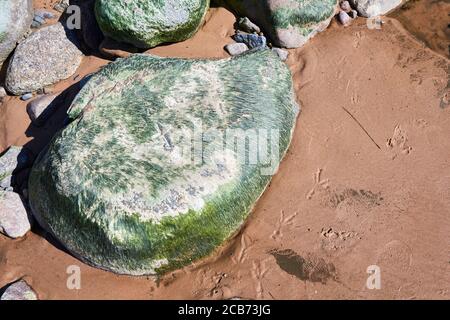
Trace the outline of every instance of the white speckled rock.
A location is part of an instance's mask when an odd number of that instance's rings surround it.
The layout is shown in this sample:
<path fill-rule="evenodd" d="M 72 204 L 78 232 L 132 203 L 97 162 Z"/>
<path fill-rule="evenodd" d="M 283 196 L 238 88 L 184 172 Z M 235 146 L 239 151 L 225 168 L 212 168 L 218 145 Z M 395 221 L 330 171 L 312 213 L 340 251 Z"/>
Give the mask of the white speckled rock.
<path fill-rule="evenodd" d="M 402 4 L 403 0 L 350 0 L 350 2 L 360 15 L 366 17 L 373 17 L 385 14 L 394 9 Z"/>
<path fill-rule="evenodd" d="M 37 296 L 34 290 L 27 284 L 25 280 L 20 280 L 16 282 L 9 285 L 3 294 L 0 298 L 0 300 L 38 300 Z"/>
<path fill-rule="evenodd" d="M 29 28 L 33 17 L 33 9 L 32 0 L 0 0 L 0 67 L 9 55 L 15 48 L 17 43 Z"/>
<path fill-rule="evenodd" d="M 18 238 L 22 237 L 29 231 L 31 227 L 28 215 L 26 210 L 20 197 L 17 193 L 6 191 L 0 191 L 0 232 L 11 238 Z"/>
<path fill-rule="evenodd" d="M 67 78 L 74 74 L 81 62 L 83 55 L 76 45 L 76 38 L 73 32 L 64 28 L 61 23 L 59 23 L 40 29 L 31 35 L 18 46 L 12 58 L 7 72 L 6 83 L 7 90 L 16 95 L 21 95 L 25 93 L 32 92 Z"/>

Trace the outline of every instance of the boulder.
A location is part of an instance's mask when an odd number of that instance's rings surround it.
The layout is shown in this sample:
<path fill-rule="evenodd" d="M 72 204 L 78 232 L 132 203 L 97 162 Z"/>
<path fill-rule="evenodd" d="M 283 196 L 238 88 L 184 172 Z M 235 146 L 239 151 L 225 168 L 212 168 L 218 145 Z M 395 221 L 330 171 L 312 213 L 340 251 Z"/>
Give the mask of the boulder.
<path fill-rule="evenodd" d="M 221 60 L 191 60 L 159 57 L 139 54 L 113 62 L 91 77 L 75 99 L 69 110 L 70 124 L 56 136 L 35 162 L 30 175 L 28 192 L 31 209 L 38 222 L 76 256 L 91 265 L 118 273 L 135 275 L 158 274 L 181 267 L 209 254 L 237 232 L 270 181 L 290 142 L 298 110 L 289 69 L 271 50 L 258 50 Z"/>
<path fill-rule="evenodd" d="M 104 34 L 115 40 L 131 44 L 139 48 L 147 49 L 168 42 L 177 42 L 185 40 L 194 35 L 202 23 L 207 11 L 209 7 L 209 0 L 167 0 L 163 1 L 143 0 L 130 0 L 126 1 L 118 0 L 97 0 L 95 8 L 96 17 L 100 27 Z"/>
<path fill-rule="evenodd" d="M 33 0 L 0 0 L 0 67 L 17 45 L 17 43 L 29 29 L 33 18 Z"/>
<path fill-rule="evenodd" d="M 361 16 L 371 18 L 369 17 L 374 17 L 378 16 L 383 15 L 396 8 L 402 4 L 404 0 L 349 0 L 352 5 L 358 12 Z"/>
<path fill-rule="evenodd" d="M 0 232 L 13 239 L 22 237 L 29 231 L 31 227 L 27 211 L 22 201 L 22 200 L 18 194 L 10 191 L 0 191 Z"/>
<path fill-rule="evenodd" d="M 337 0 L 221 0 L 235 11 L 239 15 L 247 17 L 258 25 L 270 39 L 275 46 L 289 48 L 296 48 L 302 46 L 312 37 L 317 33 L 327 28 L 332 18 L 335 14 L 338 6 Z"/>
<path fill-rule="evenodd" d="M 56 24 L 40 29 L 19 44 L 12 58 L 7 71 L 6 82 L 6 86 L 7 90 L 16 95 L 20 95 L 38 90 L 46 86 L 54 84 L 73 75 L 81 63 L 83 55 L 77 46 L 77 41 L 73 31 L 66 29 L 60 22 Z"/>

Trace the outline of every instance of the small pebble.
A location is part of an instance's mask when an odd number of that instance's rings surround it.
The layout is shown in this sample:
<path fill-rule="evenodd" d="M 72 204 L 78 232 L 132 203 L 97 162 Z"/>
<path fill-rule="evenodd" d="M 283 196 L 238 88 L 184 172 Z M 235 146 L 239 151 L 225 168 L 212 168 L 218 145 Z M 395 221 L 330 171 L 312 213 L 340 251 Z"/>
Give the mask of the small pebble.
<path fill-rule="evenodd" d="M 36 22 L 40 23 L 41 25 L 44 24 L 45 24 L 46 20 L 45 22 L 45 18 L 43 18 L 43 17 L 39 15 L 35 15 L 33 19 Z"/>
<path fill-rule="evenodd" d="M 347 13 L 351 12 L 352 9 L 350 5 L 349 1 L 342 1 L 340 4 L 340 8 Z"/>
<path fill-rule="evenodd" d="M 225 50 L 232 56 L 235 56 L 243 53 L 249 50 L 248 46 L 244 43 L 233 43 L 225 46 Z"/>
<path fill-rule="evenodd" d="M 33 99 L 33 94 L 31 93 L 27 93 L 23 95 L 22 95 L 20 99 L 23 101 L 26 101 L 31 99 L 32 97 Z"/>
<path fill-rule="evenodd" d="M 342 11 L 339 14 L 339 20 L 343 26 L 347 27 L 348 26 L 352 23 L 352 19 L 346 12 Z"/>
<path fill-rule="evenodd" d="M 250 33 L 255 33 L 259 34 L 261 31 L 259 27 L 251 21 L 250 20 L 249 18 L 245 17 L 239 19 L 238 26 L 239 30 Z"/>

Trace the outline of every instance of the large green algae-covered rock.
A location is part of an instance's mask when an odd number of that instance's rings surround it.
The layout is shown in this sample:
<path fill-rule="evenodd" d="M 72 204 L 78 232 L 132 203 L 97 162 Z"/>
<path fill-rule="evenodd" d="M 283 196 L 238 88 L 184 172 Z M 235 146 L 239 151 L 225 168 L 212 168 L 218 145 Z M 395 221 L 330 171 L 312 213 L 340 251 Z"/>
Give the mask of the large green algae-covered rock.
<path fill-rule="evenodd" d="M 269 182 L 290 142 L 298 109 L 294 96 L 290 71 L 270 50 L 262 50 L 223 60 L 189 60 L 138 55 L 110 64 L 90 79 L 74 101 L 68 113 L 74 121 L 55 137 L 46 150 L 40 154 L 31 172 L 29 186 L 30 204 L 38 221 L 78 257 L 92 265 L 119 273 L 138 275 L 160 273 L 183 266 L 210 253 L 238 230 Z M 249 137 L 248 143 L 233 145 L 234 137 Z M 259 153 L 259 160 L 244 158 L 243 149 L 252 157 Z M 257 148 L 253 142 L 258 135 Z"/>
<path fill-rule="evenodd" d="M 204 18 L 209 7 L 209 0 L 129 0 L 125 1 L 121 0 L 97 0 L 95 8 L 96 17 L 100 27 L 104 34 L 118 41 L 129 43 L 139 48 L 148 48 L 156 46 L 162 43 L 183 41 L 189 38 L 196 33 Z"/>
<path fill-rule="evenodd" d="M 335 13 L 337 6 L 337 0 L 220 0 L 236 11 L 239 15 L 248 17 L 262 28 L 275 45 L 288 48 L 296 48 L 302 46 L 312 37 L 317 33 L 326 29 Z"/>

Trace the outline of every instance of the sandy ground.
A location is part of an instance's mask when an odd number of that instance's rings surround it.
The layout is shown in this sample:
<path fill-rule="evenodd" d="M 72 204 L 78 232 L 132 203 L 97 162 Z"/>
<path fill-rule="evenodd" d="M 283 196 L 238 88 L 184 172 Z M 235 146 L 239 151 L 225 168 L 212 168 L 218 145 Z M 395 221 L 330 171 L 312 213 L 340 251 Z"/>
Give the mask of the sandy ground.
<path fill-rule="evenodd" d="M 205 260 L 160 278 L 119 276 L 87 266 L 58 248 L 37 227 L 24 238 L 14 241 L 0 235 L 0 287 L 23 276 L 43 299 L 223 299 L 235 297 L 258 299 L 419 299 L 450 298 L 450 117 L 448 77 L 449 60 L 416 41 L 396 20 L 386 18 L 381 30 L 368 30 L 365 20 L 361 18 L 346 29 L 334 22 L 327 31 L 317 36 L 303 48 L 291 51 L 288 62 L 293 74 L 295 87 L 302 110 L 291 147 L 278 172 L 241 232 L 223 248 Z M 194 38 L 185 42 L 156 48 L 151 53 L 165 56 L 226 58 L 223 45 L 232 41 L 234 16 L 224 8 L 211 9 L 206 23 Z M 64 114 L 65 105 L 46 127 L 39 129 L 30 126 L 24 103 L 15 98 L 8 98 L 0 108 L 0 151 L 10 145 L 28 144 L 35 152 L 39 151 L 56 129 Z M 55 90 L 62 91 L 75 83 L 84 75 L 96 70 L 108 61 L 95 57 L 87 57 L 75 76 L 56 85 Z M 81 290 L 69 290 L 66 285 L 68 277 L 67 268 L 73 264 L 81 267 Z M 381 290 L 366 289 L 367 267 L 378 265 L 381 273 Z M 70 90 L 64 94 L 67 106 L 76 90 Z M 36 1 L 40 6 L 51 1 Z"/>

